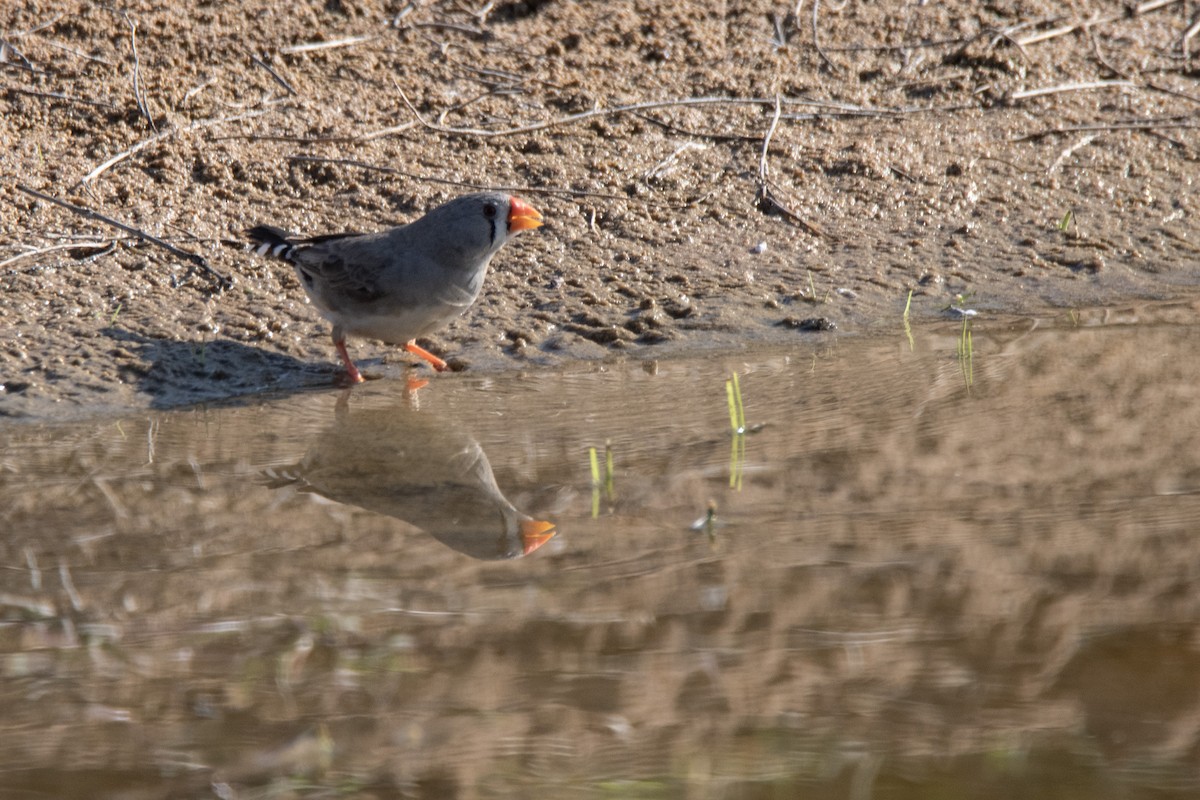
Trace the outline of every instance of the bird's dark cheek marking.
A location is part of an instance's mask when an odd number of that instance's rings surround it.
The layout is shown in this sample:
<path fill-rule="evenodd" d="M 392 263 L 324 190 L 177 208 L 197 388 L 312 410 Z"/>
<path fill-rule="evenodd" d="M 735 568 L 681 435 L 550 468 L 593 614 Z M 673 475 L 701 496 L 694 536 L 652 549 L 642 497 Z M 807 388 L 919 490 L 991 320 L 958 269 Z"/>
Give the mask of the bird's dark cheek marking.
<path fill-rule="evenodd" d="M 310 287 L 313 286 L 314 280 L 312 275 L 306 271 L 300 270 L 300 274 L 302 277 L 306 285 Z"/>
<path fill-rule="evenodd" d="M 496 240 L 497 231 L 496 226 L 496 221 L 494 218 L 490 220 L 491 228 L 490 240 L 494 244 Z"/>

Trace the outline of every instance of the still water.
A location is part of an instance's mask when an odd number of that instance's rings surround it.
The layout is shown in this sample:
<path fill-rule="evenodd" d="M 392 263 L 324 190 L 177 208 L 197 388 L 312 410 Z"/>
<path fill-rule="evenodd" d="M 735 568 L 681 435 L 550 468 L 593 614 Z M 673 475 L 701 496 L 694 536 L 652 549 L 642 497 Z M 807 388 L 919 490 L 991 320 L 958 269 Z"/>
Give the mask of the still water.
<path fill-rule="evenodd" d="M 828 338 L 791 348 L 650 363 L 631 361 L 522 375 L 437 377 L 414 395 L 399 381 L 96 421 L 0 427 L 0 795 L 7 797 L 1067 798 L 1198 797 L 1200 786 L 1200 334 L 1192 305 L 1075 314 L 1037 321 L 975 320 L 966 352 L 959 322 L 880 339 Z M 725 382 L 737 373 L 749 434 L 732 434 Z M 590 448 L 596 448 L 600 480 L 593 489 Z"/>

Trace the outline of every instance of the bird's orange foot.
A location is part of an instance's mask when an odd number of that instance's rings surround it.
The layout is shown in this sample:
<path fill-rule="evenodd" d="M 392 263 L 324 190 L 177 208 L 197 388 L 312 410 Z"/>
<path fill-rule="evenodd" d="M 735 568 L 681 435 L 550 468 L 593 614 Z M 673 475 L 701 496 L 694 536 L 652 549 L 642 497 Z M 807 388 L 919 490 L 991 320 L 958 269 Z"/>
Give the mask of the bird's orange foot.
<path fill-rule="evenodd" d="M 404 344 L 404 349 L 410 353 L 419 357 L 426 361 L 438 372 L 446 371 L 448 367 L 445 361 L 416 344 L 415 339 Z"/>

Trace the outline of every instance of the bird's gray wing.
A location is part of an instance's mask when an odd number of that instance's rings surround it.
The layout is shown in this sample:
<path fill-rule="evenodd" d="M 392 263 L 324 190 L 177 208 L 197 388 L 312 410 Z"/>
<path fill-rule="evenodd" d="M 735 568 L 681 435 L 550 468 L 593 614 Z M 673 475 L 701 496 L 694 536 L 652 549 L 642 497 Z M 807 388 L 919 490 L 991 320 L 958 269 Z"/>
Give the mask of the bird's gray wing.
<path fill-rule="evenodd" d="M 293 253 L 292 259 L 303 280 L 310 283 L 319 281 L 335 294 L 355 303 L 370 303 L 386 295 L 380 285 L 380 277 L 395 257 L 377 234 L 334 234 L 304 240 Z"/>

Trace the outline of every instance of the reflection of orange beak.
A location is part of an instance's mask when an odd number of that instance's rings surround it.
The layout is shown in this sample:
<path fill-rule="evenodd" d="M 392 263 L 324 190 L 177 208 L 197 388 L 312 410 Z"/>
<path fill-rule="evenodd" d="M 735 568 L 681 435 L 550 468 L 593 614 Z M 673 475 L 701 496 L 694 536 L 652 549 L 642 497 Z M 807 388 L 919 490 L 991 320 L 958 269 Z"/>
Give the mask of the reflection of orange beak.
<path fill-rule="evenodd" d="M 520 523 L 520 529 L 523 548 L 523 555 L 528 555 L 554 537 L 557 533 L 554 523 L 537 520 L 527 520 Z"/>
<path fill-rule="evenodd" d="M 540 212 L 524 201 L 513 196 L 510 200 L 510 212 L 508 218 L 508 225 L 510 233 L 514 233 L 518 231 L 532 229 L 539 227 L 543 224 L 543 218 Z"/>

